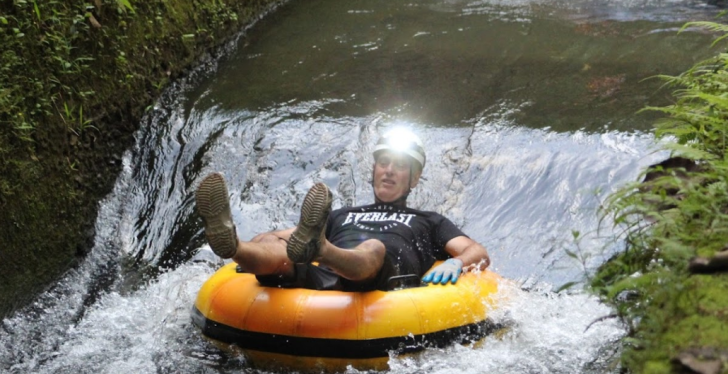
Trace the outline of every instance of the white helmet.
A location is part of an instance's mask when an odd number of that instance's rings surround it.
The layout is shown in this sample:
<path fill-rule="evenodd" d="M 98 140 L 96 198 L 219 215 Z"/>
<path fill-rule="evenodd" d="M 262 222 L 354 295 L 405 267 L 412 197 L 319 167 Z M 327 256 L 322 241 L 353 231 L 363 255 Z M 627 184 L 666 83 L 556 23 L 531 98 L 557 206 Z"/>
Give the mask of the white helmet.
<path fill-rule="evenodd" d="M 374 149 L 373 154 L 376 159 L 378 153 L 385 150 L 389 150 L 400 153 L 403 153 L 409 156 L 419 163 L 423 170 L 426 162 L 426 157 L 423 144 L 419 137 L 407 129 L 398 127 L 386 132 L 379 140 Z"/>

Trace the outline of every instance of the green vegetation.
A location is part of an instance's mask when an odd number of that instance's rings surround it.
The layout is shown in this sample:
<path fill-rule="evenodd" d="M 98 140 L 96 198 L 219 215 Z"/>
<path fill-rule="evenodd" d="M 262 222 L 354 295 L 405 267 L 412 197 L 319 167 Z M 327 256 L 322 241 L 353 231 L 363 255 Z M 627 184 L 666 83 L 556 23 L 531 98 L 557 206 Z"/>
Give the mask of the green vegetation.
<path fill-rule="evenodd" d="M 131 144 L 132 134 L 144 112 L 168 82 L 183 73 L 201 56 L 239 31 L 272 6 L 275 0 L 91 0 L 84 2 L 65 0 L 8 0 L 0 4 L 0 236 L 0 316 L 21 305 L 56 278 L 88 250 L 98 200 L 108 192 L 120 168 L 120 155 Z"/>
<path fill-rule="evenodd" d="M 675 103 L 671 106 L 645 109 L 664 113 L 668 116 L 656 124 L 656 135 L 673 156 L 682 157 L 687 163 L 677 167 L 658 167 L 645 174 L 647 180 L 628 185 L 610 196 L 602 213 L 624 231 L 620 238 L 625 244 L 625 249 L 601 267 L 591 283 L 592 288 L 616 308 L 617 314 L 628 327 L 628 336 L 623 340 L 622 366 L 635 373 L 660 373 L 679 372 L 676 357 L 685 350 L 708 347 L 728 353 L 728 271 L 709 274 L 691 274 L 687 265 L 695 256 L 710 257 L 728 247 L 728 53 L 720 53 L 713 58 L 701 62 L 678 77 L 661 77 L 674 89 Z M 728 36 L 728 26 L 705 22 L 692 22 L 684 27 L 702 27 L 723 33 L 716 43 Z M 721 373 L 728 373 L 728 363 L 724 359 Z"/>

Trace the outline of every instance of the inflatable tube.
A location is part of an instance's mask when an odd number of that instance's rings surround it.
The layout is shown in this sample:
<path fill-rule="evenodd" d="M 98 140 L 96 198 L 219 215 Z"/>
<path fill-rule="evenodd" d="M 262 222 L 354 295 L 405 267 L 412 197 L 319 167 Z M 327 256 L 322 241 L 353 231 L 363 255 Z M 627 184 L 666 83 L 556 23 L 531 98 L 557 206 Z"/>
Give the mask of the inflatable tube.
<path fill-rule="evenodd" d="M 192 311 L 192 319 L 205 336 L 227 348 L 241 351 L 253 366 L 267 368 L 283 368 L 295 370 L 340 371 L 351 365 L 358 369 L 385 370 L 391 353 L 398 354 L 416 352 L 429 347 L 441 347 L 456 343 L 466 343 L 476 341 L 499 328 L 487 318 L 488 311 L 495 307 L 495 295 L 500 277 L 489 271 L 462 274 L 456 285 L 430 285 L 391 291 L 351 292 L 261 287 L 254 275 L 236 272 L 236 264 L 232 263 L 221 268 L 202 286 Z"/>

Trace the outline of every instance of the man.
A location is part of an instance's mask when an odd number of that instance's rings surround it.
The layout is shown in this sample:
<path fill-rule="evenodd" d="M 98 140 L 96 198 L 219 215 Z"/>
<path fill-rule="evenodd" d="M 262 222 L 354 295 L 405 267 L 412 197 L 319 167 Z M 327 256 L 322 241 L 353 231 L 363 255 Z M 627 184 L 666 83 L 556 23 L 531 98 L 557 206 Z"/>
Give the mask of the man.
<path fill-rule="evenodd" d="M 422 141 L 405 129 L 395 129 L 384 135 L 375 147 L 372 183 L 376 203 L 370 205 L 344 208 L 331 212 L 332 195 L 326 185 L 317 182 L 309 191 L 302 204 L 300 221 L 296 227 L 258 235 L 248 242 L 238 240 L 232 219 L 226 185 L 221 173 L 214 173 L 206 177 L 199 186 L 196 195 L 197 208 L 205 224 L 205 233 L 212 250 L 222 258 L 232 258 L 244 271 L 255 274 L 263 285 L 320 289 L 357 290 L 389 289 L 391 277 L 413 274 L 419 278 L 438 260 L 446 260 L 421 279 L 425 282 L 440 283 L 456 282 L 464 267 L 485 269 L 491 261 L 484 247 L 463 234 L 451 221 L 439 214 L 411 209 L 406 206 L 407 196 L 418 183 L 426 160 Z"/>

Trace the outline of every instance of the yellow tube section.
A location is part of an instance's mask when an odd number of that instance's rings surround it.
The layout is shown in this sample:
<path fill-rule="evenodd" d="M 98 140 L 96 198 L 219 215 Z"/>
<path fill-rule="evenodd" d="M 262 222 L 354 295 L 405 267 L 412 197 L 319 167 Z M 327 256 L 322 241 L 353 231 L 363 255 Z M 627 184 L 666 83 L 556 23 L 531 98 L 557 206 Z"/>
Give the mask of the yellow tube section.
<path fill-rule="evenodd" d="M 500 278 L 497 274 L 487 271 L 463 274 L 455 285 L 430 285 L 393 291 L 349 292 L 261 287 L 253 274 L 236 273 L 236 264 L 232 263 L 223 267 L 202 286 L 193 309 L 193 320 L 207 337 L 241 348 L 253 365 L 267 367 L 273 365 L 299 370 L 340 370 L 349 365 L 362 369 L 384 369 L 391 350 L 400 353 L 416 352 L 430 346 L 443 346 L 454 343 L 478 340 L 496 327 L 487 319 L 488 311 L 495 307 L 495 296 Z"/>

